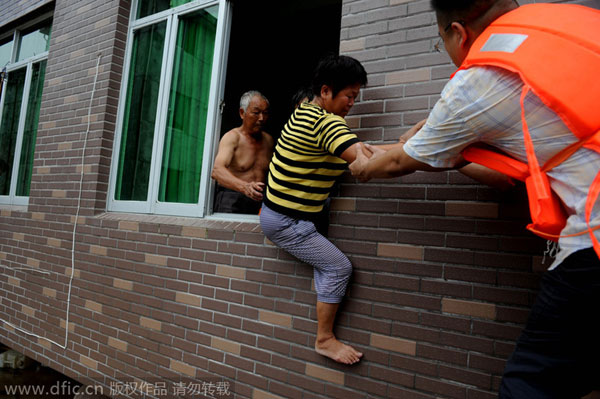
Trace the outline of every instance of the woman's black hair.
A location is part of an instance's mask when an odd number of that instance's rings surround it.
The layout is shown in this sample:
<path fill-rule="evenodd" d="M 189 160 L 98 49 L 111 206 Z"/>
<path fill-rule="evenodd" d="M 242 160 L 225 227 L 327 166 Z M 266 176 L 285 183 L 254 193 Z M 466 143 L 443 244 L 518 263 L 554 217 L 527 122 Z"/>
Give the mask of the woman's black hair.
<path fill-rule="evenodd" d="M 299 106 L 302 101 L 306 99 L 309 101 L 313 100 L 314 95 L 312 89 L 309 87 L 301 87 L 292 97 L 292 108 L 295 108 Z"/>
<path fill-rule="evenodd" d="M 362 86 L 366 85 L 367 81 L 367 74 L 364 68 L 360 62 L 352 57 L 340 55 L 328 55 L 320 60 L 313 75 L 312 88 L 314 94 L 320 96 L 322 86 L 326 85 L 332 88 L 332 94 L 334 97 L 342 90 L 347 87 L 358 83 Z"/>

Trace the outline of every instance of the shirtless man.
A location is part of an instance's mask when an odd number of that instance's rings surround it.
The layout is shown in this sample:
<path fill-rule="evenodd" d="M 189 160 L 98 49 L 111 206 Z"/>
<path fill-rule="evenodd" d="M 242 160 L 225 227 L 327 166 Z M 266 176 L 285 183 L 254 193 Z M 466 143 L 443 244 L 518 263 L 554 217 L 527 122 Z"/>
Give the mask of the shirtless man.
<path fill-rule="evenodd" d="M 241 96 L 239 113 L 242 120 L 242 125 L 229 131 L 222 137 L 212 171 L 212 178 L 216 180 L 218 184 L 217 195 L 215 199 L 214 212 L 255 214 L 259 212 L 263 195 L 263 191 L 267 168 L 272 157 L 274 141 L 272 137 L 263 130 L 268 118 L 269 101 L 258 91 L 248 91 Z"/>

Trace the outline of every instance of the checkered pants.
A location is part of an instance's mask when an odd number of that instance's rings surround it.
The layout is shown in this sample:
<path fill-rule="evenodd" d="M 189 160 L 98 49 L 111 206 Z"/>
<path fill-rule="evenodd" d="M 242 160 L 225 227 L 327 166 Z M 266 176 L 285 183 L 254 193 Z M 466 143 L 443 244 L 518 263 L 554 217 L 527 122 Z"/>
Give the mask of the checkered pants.
<path fill-rule="evenodd" d="M 275 244 L 300 260 L 313 266 L 315 286 L 318 301 L 326 303 L 340 303 L 344 295 L 352 272 L 352 265 L 348 258 L 333 244 L 317 231 L 313 222 L 305 220 L 298 220 L 274 211 L 263 204 L 260 216 L 261 226 L 264 234 Z"/>

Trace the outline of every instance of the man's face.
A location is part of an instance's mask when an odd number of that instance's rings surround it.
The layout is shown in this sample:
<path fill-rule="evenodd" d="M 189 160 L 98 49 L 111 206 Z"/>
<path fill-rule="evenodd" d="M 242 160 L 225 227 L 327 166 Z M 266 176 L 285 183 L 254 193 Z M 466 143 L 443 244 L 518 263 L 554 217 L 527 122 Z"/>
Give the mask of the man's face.
<path fill-rule="evenodd" d="M 262 132 L 268 119 L 268 104 L 261 96 L 254 96 L 251 100 L 246 110 L 240 109 L 240 113 L 242 120 L 243 127 L 252 133 L 250 134 Z"/>
<path fill-rule="evenodd" d="M 350 85 L 338 92 L 335 97 L 332 97 L 332 92 L 330 89 L 323 98 L 324 102 L 324 107 L 327 111 L 339 116 L 344 117 L 347 115 L 353 106 L 358 95 L 359 94 L 361 85 L 358 83 Z"/>

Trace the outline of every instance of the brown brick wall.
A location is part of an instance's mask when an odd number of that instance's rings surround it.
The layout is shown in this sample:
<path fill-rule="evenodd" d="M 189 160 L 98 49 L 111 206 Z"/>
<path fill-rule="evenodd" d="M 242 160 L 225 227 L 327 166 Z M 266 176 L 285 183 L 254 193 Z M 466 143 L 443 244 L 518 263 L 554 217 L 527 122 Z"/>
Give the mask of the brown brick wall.
<path fill-rule="evenodd" d="M 18 1 L 10 0 L 2 0 L 0 3 L 0 33 L 4 33 L 5 29 L 10 28 L 13 24 L 18 22 L 20 18 L 26 17 L 30 17 L 36 13 L 41 11 L 45 11 L 48 9 L 52 9 L 52 4 L 55 0 L 22 0 Z"/>
<path fill-rule="evenodd" d="M 57 0 L 37 142 L 29 209 L 0 209 L 0 336 L 3 343 L 83 383 L 104 385 L 106 394 L 117 382 L 187 381 L 229 383 L 230 397 L 261 399 L 286 398 L 419 398 L 494 399 L 502 371 L 535 295 L 544 243 L 523 230 L 527 214 L 522 186 L 503 194 L 477 184 L 456 172 L 420 173 L 397 179 L 358 184 L 347 175 L 332 206 L 330 236 L 351 259 L 356 271 L 338 320 L 337 335 L 366 353 L 363 361 L 351 367 L 337 365 L 315 354 L 313 347 L 316 325 L 312 271 L 269 243 L 255 223 L 218 222 L 200 219 L 104 213 L 129 10 L 129 0 Z M 446 55 L 429 52 L 438 36 L 428 1 L 389 0 L 345 1 L 343 7 L 341 51 L 361 59 L 369 72 L 369 83 L 349 120 L 362 138 L 373 141 L 391 141 L 428 113 L 453 69 Z M 71 271 L 71 242 L 79 184 L 80 162 L 87 122 L 87 114 L 98 55 L 100 64 L 85 161 L 82 213 L 78 220 L 75 250 L 75 271 Z M 0 2 L 0 16 L 22 15 L 34 2 L 20 2 L 12 8 Z M 74 275 L 68 325 L 65 320 L 70 276 Z M 66 327 L 70 333 L 66 351 L 53 342 L 64 343 Z"/>
<path fill-rule="evenodd" d="M 74 215 L 78 196 L 82 153 L 88 125 L 88 109 L 91 100 L 91 113 L 84 167 L 85 177 L 82 189 L 82 215 L 91 215 L 105 210 L 110 162 L 115 125 L 129 14 L 129 1 L 121 0 L 104 1 L 90 0 L 56 0 L 53 27 L 40 115 L 30 196 L 29 210 L 35 212 Z M 98 75 L 93 101 L 91 97 L 98 62 Z"/>

